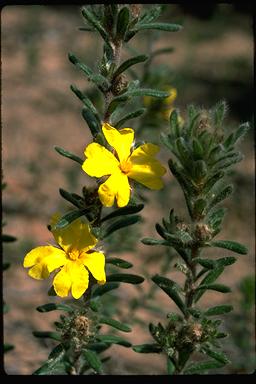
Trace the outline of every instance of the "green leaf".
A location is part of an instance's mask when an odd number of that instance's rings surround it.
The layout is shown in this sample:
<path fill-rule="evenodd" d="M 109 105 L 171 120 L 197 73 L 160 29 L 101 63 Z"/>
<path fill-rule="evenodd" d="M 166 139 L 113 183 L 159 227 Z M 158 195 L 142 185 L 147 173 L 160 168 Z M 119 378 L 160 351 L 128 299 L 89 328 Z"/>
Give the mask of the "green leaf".
<path fill-rule="evenodd" d="M 178 119 L 179 115 L 177 110 L 175 108 L 171 113 L 169 119 L 171 134 L 172 134 L 174 138 L 178 138 L 180 136 L 179 121 Z M 167 147 L 169 147 L 168 144 Z"/>
<path fill-rule="evenodd" d="M 9 262 L 4 262 L 3 265 L 2 269 L 3 267 L 3 271 L 7 270 L 10 266 L 12 264 Z"/>
<path fill-rule="evenodd" d="M 204 149 L 200 142 L 200 141 L 195 138 L 192 139 L 193 153 L 193 157 L 195 160 L 199 160 L 203 159 L 204 153 Z"/>
<path fill-rule="evenodd" d="M 195 291 L 197 292 L 199 290 L 213 290 L 224 293 L 228 293 L 231 292 L 231 289 L 227 286 L 220 284 L 203 284 L 198 287 L 197 287 Z"/>
<path fill-rule="evenodd" d="M 214 120 L 214 124 L 218 127 L 220 127 L 221 126 L 226 115 L 228 109 L 227 105 L 225 101 L 221 101 L 217 103 L 214 109 L 213 114 Z"/>
<path fill-rule="evenodd" d="M 148 56 L 146 55 L 140 55 L 130 58 L 122 63 L 116 70 L 113 75 L 113 78 L 115 78 L 119 76 L 119 75 L 125 71 L 130 67 L 136 64 L 144 62 L 148 59 Z"/>
<path fill-rule="evenodd" d="M 174 364 L 171 359 L 167 356 L 167 374 L 169 375 L 173 375 L 175 371 L 175 369 L 176 369 Z"/>
<path fill-rule="evenodd" d="M 215 306 L 210 308 L 206 311 L 204 313 L 205 316 L 211 316 L 220 315 L 228 313 L 233 310 L 233 306 L 231 305 L 218 305 L 220 306 Z"/>
<path fill-rule="evenodd" d="M 231 265 L 235 263 L 236 259 L 235 257 L 226 257 L 218 259 L 216 261 L 216 266 L 220 267 L 225 266 L 223 267 Z"/>
<path fill-rule="evenodd" d="M 214 175 L 209 178 L 208 179 L 204 186 L 204 192 L 205 194 L 209 192 L 212 188 L 220 179 L 224 177 L 225 173 L 222 171 L 215 173 Z"/>
<path fill-rule="evenodd" d="M 84 7 L 83 9 L 82 7 L 82 14 L 89 24 L 93 26 L 100 34 L 103 39 L 108 42 L 109 39 L 106 31 L 100 22 L 95 16 L 88 8 Z"/>
<path fill-rule="evenodd" d="M 129 22 L 130 18 L 130 12 L 128 7 L 122 7 L 118 14 L 117 18 L 116 35 L 116 39 L 119 40 L 123 40 L 128 27 Z"/>
<path fill-rule="evenodd" d="M 86 122 L 88 126 L 93 137 L 94 138 L 98 137 L 97 136 L 101 131 L 101 126 L 95 116 L 89 109 L 84 107 L 82 110 L 82 116 Z"/>
<path fill-rule="evenodd" d="M 165 98 L 169 96 L 169 92 L 157 90 L 156 89 L 144 88 L 139 88 L 141 89 L 137 89 L 129 91 L 126 92 L 125 95 L 132 96 L 132 97 L 139 96 L 148 96 L 160 98 Z"/>
<path fill-rule="evenodd" d="M 139 215 L 134 215 L 127 217 L 123 217 L 116 221 L 110 225 L 104 230 L 101 238 L 104 239 L 110 235 L 114 232 L 120 229 L 134 224 L 141 220 L 141 216 Z"/>
<path fill-rule="evenodd" d="M 70 152 L 67 151 L 60 147 L 56 146 L 54 148 L 59 154 L 63 156 L 71 159 L 77 162 L 81 165 L 84 163 L 84 160 L 83 160 L 79 157 L 75 155 Z"/>
<path fill-rule="evenodd" d="M 73 310 L 70 306 L 63 304 L 49 303 L 37 307 L 36 310 L 40 312 L 48 312 L 56 310 L 62 310 L 68 312 L 72 312 Z"/>
<path fill-rule="evenodd" d="M 188 367 L 184 370 L 184 374 L 195 374 L 206 371 L 206 370 L 219 368 L 223 367 L 223 363 L 213 360 L 208 360 L 210 361 L 206 361 L 199 363 L 193 363 L 187 366 Z"/>
<path fill-rule="evenodd" d="M 213 247 L 217 247 L 227 249 L 236 253 L 241 254 L 246 254 L 248 253 L 248 249 L 243 245 L 237 242 L 233 241 L 220 240 L 218 241 L 214 241 L 204 244 Z"/>
<path fill-rule="evenodd" d="M 174 52 L 174 48 L 172 47 L 164 47 L 166 48 L 161 48 L 156 50 L 151 53 L 151 58 L 162 54 L 169 54 Z"/>
<path fill-rule="evenodd" d="M 98 356 L 94 351 L 90 350 L 86 349 L 88 350 L 83 350 L 82 355 L 83 353 L 83 355 L 90 367 L 98 373 L 101 373 L 102 371 L 102 365 L 100 360 Z"/>
<path fill-rule="evenodd" d="M 132 348 L 135 352 L 140 353 L 158 353 L 162 352 L 162 350 L 161 346 L 155 343 L 153 344 L 148 344 L 134 345 Z"/>
<path fill-rule="evenodd" d="M 197 289 L 200 289 L 200 291 L 197 291 L 194 296 L 194 301 L 197 302 L 204 293 L 207 290 L 203 290 L 199 287 L 204 286 L 213 283 L 223 272 L 225 267 L 221 266 L 210 271 L 205 277 L 202 281 Z"/>
<path fill-rule="evenodd" d="M 134 265 L 132 264 L 131 263 L 119 258 L 108 258 L 107 260 L 106 258 L 106 263 L 109 264 L 111 264 L 117 266 L 117 267 L 127 269 L 132 267 Z"/>
<path fill-rule="evenodd" d="M 144 280 L 144 278 L 138 275 L 130 274 L 121 274 L 115 273 L 117 274 L 112 274 L 107 276 L 107 281 L 110 282 L 122 282 L 132 284 L 141 284 Z"/>
<path fill-rule="evenodd" d="M 98 335 L 97 334 L 96 339 L 105 343 L 114 344 L 123 345 L 121 346 L 127 347 L 131 347 L 132 344 L 126 340 L 118 336 L 110 335 Z"/>
<path fill-rule="evenodd" d="M 118 121 L 117 122 L 113 124 L 116 128 L 117 129 L 121 128 L 124 123 L 128 120 L 139 117 L 139 116 L 143 115 L 146 110 L 146 108 L 141 108 L 137 110 L 126 115 Z"/>
<path fill-rule="evenodd" d="M 65 355 L 65 351 L 62 345 L 60 344 L 56 346 L 50 354 L 48 359 L 40 368 L 35 371 L 32 375 L 64 375 L 66 370 L 66 367 L 64 359 Z"/>
<path fill-rule="evenodd" d="M 142 30 L 153 29 L 165 31 L 170 32 L 175 32 L 179 31 L 183 28 L 182 26 L 177 24 L 163 23 L 138 23 L 133 30 L 136 32 Z"/>
<path fill-rule="evenodd" d="M 114 289 L 117 289 L 119 286 L 119 284 L 115 282 L 107 282 L 106 284 L 99 286 L 98 285 L 94 291 L 93 290 L 92 296 L 93 298 L 104 295 L 106 293 Z"/>
<path fill-rule="evenodd" d="M 56 332 L 46 331 L 33 331 L 32 333 L 35 337 L 40 338 L 49 338 L 54 340 L 61 341 L 61 336 L 60 334 Z"/>
<path fill-rule="evenodd" d="M 93 73 L 93 71 L 85 64 L 80 61 L 73 53 L 69 53 L 68 56 L 69 59 L 71 63 L 78 67 L 78 68 L 84 72 L 87 77 L 91 76 Z"/>
<path fill-rule="evenodd" d="M 180 297 L 178 293 L 178 290 L 180 290 L 180 287 L 173 281 L 167 278 L 157 275 L 156 275 L 151 278 L 153 282 L 159 286 L 175 303 L 182 312 L 186 315 L 187 311 L 186 312 L 186 307 L 184 303 Z"/>
<path fill-rule="evenodd" d="M 14 346 L 10 344 L 4 343 L 4 353 L 6 353 L 14 349 L 15 347 Z"/>
<path fill-rule="evenodd" d="M 144 204 L 140 204 L 136 205 L 128 205 L 124 207 L 118 209 L 112 212 L 106 216 L 101 219 L 101 223 L 107 220 L 111 219 L 115 217 L 131 214 L 137 213 L 141 211 L 144 207 Z"/>
<path fill-rule="evenodd" d="M 219 362 L 225 365 L 226 364 L 230 363 L 230 361 L 224 353 L 220 351 L 214 351 L 209 348 L 203 347 L 202 349 L 209 357 L 213 358 Z"/>
<path fill-rule="evenodd" d="M 145 11 L 143 15 L 140 17 L 139 22 L 140 23 L 149 23 L 153 21 L 159 17 L 163 9 L 163 6 L 161 5 L 156 5 L 150 8 L 150 9 Z"/>
<path fill-rule="evenodd" d="M 159 240 L 151 238 L 144 238 L 140 241 L 144 244 L 147 245 L 163 245 L 170 246 L 170 243 L 167 241 L 163 240 Z"/>
<path fill-rule="evenodd" d="M 87 96 L 78 89 L 75 85 L 71 85 L 70 87 L 72 91 L 84 104 L 94 115 L 97 119 L 100 124 L 100 121 L 97 110 L 94 106 L 93 104 Z"/>
<path fill-rule="evenodd" d="M 2 242 L 13 242 L 17 240 L 17 238 L 13 236 L 4 234 L 1 235 Z"/>
<path fill-rule="evenodd" d="M 53 227 L 52 229 L 56 230 L 57 229 L 61 229 L 72 223 L 75 220 L 80 217 L 84 215 L 88 212 L 88 209 L 83 209 L 81 210 L 71 211 L 62 216 L 59 220 Z"/>
<path fill-rule="evenodd" d="M 247 122 L 245 123 L 244 123 L 239 127 L 237 131 L 233 133 L 225 140 L 224 144 L 225 148 L 230 148 L 228 147 L 232 146 L 247 133 L 250 128 L 250 126 L 248 122 Z"/>
<path fill-rule="evenodd" d="M 123 323 L 114 319 L 106 317 L 102 317 L 99 319 L 99 323 L 104 324 L 110 325 L 111 326 L 115 328 L 124 332 L 131 332 L 132 330 L 129 325 Z"/>
<path fill-rule="evenodd" d="M 209 205 L 209 209 L 210 209 L 225 199 L 233 193 L 233 187 L 232 185 L 228 185 L 217 194 L 211 201 Z"/>
<path fill-rule="evenodd" d="M 101 342 L 94 342 L 91 344 L 87 344 L 87 348 L 94 351 L 98 353 L 100 353 L 108 349 L 110 346 L 109 344 Z"/>
<path fill-rule="evenodd" d="M 59 188 L 59 192 L 60 194 L 64 199 L 68 201 L 74 205 L 78 208 L 82 208 L 81 207 L 83 203 L 81 201 L 82 198 L 79 199 L 72 194 L 68 192 L 61 188 Z"/>

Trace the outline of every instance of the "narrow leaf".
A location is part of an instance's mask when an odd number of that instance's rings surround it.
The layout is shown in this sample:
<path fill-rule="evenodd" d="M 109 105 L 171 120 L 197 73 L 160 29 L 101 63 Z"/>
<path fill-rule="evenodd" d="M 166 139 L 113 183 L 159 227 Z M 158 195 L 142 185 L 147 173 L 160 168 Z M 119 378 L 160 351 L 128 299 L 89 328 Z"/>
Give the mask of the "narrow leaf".
<path fill-rule="evenodd" d="M 216 247 L 227 249 L 236 253 L 241 254 L 246 254 L 248 253 L 248 249 L 243 245 L 237 242 L 233 241 L 220 240 L 218 241 L 213 241 L 209 243 L 208 243 L 205 245 Z"/>
<path fill-rule="evenodd" d="M 95 16 L 88 8 L 84 7 L 82 10 L 82 14 L 89 24 L 91 25 L 96 29 L 97 29 L 103 39 L 108 42 L 109 38 L 107 33 L 100 22 Z"/>
<path fill-rule="evenodd" d="M 1 235 L 2 242 L 13 242 L 17 240 L 17 238 L 13 236 L 4 234 Z"/>
<path fill-rule="evenodd" d="M 144 280 L 144 278 L 140 276 L 132 274 L 120 274 L 116 273 L 118 274 L 112 274 L 107 276 L 107 281 L 110 282 L 122 282 L 132 284 L 141 284 Z"/>
<path fill-rule="evenodd" d="M 137 110 L 126 115 L 118 121 L 116 123 L 112 124 L 118 129 L 128 120 L 139 117 L 139 116 L 143 115 L 146 110 L 146 108 L 141 108 Z"/>
<path fill-rule="evenodd" d="M 14 349 L 14 346 L 10 344 L 4 343 L 4 353 L 6 353 Z"/>
<path fill-rule="evenodd" d="M 231 292 L 231 289 L 227 286 L 220 284 L 202 284 L 204 285 L 200 285 L 195 291 L 197 292 L 199 290 L 213 290 L 224 293 L 227 293 Z"/>
<path fill-rule="evenodd" d="M 204 312 L 205 316 L 211 316 L 220 315 L 228 313 L 233 310 L 233 306 L 231 305 L 218 305 L 220 306 L 215 306 L 210 308 L 206 311 Z"/>
<path fill-rule="evenodd" d="M 130 214 L 138 213 L 139 212 L 144 208 L 144 204 L 140 204 L 136 205 L 129 205 L 118 209 L 112 212 L 106 216 L 101 219 L 101 223 L 107 220 L 111 219 L 115 217 L 122 216 Z"/>
<path fill-rule="evenodd" d="M 94 351 L 90 350 L 86 349 L 88 350 L 83 350 L 83 355 L 90 367 L 98 373 L 101 373 L 102 371 L 102 365 L 100 360 L 98 356 Z"/>
<path fill-rule="evenodd" d="M 125 61 L 119 66 L 115 72 L 114 71 L 113 78 L 119 77 L 118 76 L 130 67 L 134 65 L 139 63 L 144 62 L 148 59 L 148 56 L 144 55 L 140 55 L 131 58 Z"/>
<path fill-rule="evenodd" d="M 131 263 L 119 258 L 108 258 L 107 260 L 106 258 L 106 263 L 109 264 L 111 264 L 117 266 L 117 267 L 127 269 L 132 267 L 134 265 L 132 264 Z"/>
<path fill-rule="evenodd" d="M 186 308 L 184 303 L 180 297 L 178 293 L 179 287 L 176 283 L 169 279 L 162 277 L 158 275 L 156 275 L 152 277 L 152 281 L 160 287 L 175 303 L 181 311 L 185 314 L 186 314 Z"/>
<path fill-rule="evenodd" d="M 118 40 L 122 40 L 124 38 L 125 34 L 126 33 L 130 18 L 130 12 L 128 7 L 122 7 L 118 14 L 117 20 L 116 33 L 116 37 Z"/>
<path fill-rule="evenodd" d="M 60 147 L 56 146 L 54 148 L 57 152 L 63 156 L 71 159 L 77 162 L 82 165 L 84 162 L 84 160 L 83 160 L 79 157 L 75 155 L 70 152 L 67 151 Z"/>
<path fill-rule="evenodd" d="M 96 109 L 93 104 L 87 96 L 82 92 L 74 85 L 71 85 L 70 87 L 72 91 L 84 104 L 94 115 L 97 119 L 99 123 L 100 121 L 97 110 Z"/>
<path fill-rule="evenodd" d="M 66 214 L 60 218 L 58 222 L 54 225 L 53 229 L 55 230 L 57 229 L 61 229 L 65 227 L 71 223 L 78 218 L 84 215 L 88 212 L 88 209 L 82 209 L 84 210 L 71 211 Z"/>
<path fill-rule="evenodd" d="M 62 197 L 66 200 L 73 204 L 74 205 L 78 208 L 81 208 L 81 199 L 80 201 L 76 198 L 70 193 L 61 188 L 59 188 L 59 192 Z"/>
<path fill-rule="evenodd" d="M 137 215 L 132 215 L 134 216 L 127 217 L 123 217 L 120 219 L 111 224 L 111 225 L 104 230 L 102 237 L 102 239 L 106 238 L 114 232 L 120 229 L 134 224 L 141 220 L 141 216 Z"/>
<path fill-rule="evenodd" d="M 10 267 L 11 263 L 9 262 L 4 262 L 2 267 L 4 272 L 6 270 Z"/>
<path fill-rule="evenodd" d="M 73 64 L 83 71 L 87 77 L 91 76 L 93 73 L 93 71 L 85 64 L 80 61 L 73 53 L 69 53 L 68 56 L 69 59 L 72 64 Z"/>
<path fill-rule="evenodd" d="M 117 344 L 121 345 L 125 347 L 131 347 L 132 344 L 126 340 L 118 336 L 110 335 L 98 335 L 97 334 L 96 339 L 105 343 L 116 344 Z"/>
<path fill-rule="evenodd" d="M 60 334 L 56 332 L 46 331 L 33 331 L 32 333 L 35 337 L 40 338 L 50 338 L 54 340 L 61 341 L 61 336 Z"/>
<path fill-rule="evenodd" d="M 170 32 L 175 32 L 179 31 L 183 28 L 182 26 L 177 24 L 163 23 L 143 23 L 145 24 L 140 23 L 135 26 L 134 31 L 138 31 L 142 30 L 153 29 L 165 31 Z"/>
<path fill-rule="evenodd" d="M 203 350 L 209 357 L 213 358 L 219 362 L 223 364 L 227 364 L 231 362 L 230 361 L 224 353 L 220 351 L 214 351 L 209 348 L 203 348 Z"/>
<path fill-rule="evenodd" d="M 117 289 L 119 286 L 119 284 L 114 282 L 107 282 L 106 284 L 96 287 L 96 288 L 93 292 L 92 296 L 93 298 L 104 295 L 106 293 L 114 289 Z"/>
<path fill-rule="evenodd" d="M 170 243 L 167 241 L 163 240 L 159 240 L 151 238 L 144 238 L 140 241 L 144 244 L 147 245 L 165 245 L 170 246 Z"/>
<path fill-rule="evenodd" d="M 232 185 L 228 185 L 215 196 L 212 200 L 209 205 L 209 209 L 210 209 L 225 199 L 233 193 L 233 187 Z"/>
<path fill-rule="evenodd" d="M 199 363 L 193 363 L 187 366 L 188 367 L 184 370 L 184 374 L 195 374 L 203 372 L 210 369 L 214 369 L 223 367 L 223 363 L 213 360 L 208 360 L 210 361 L 207 361 Z"/>
<path fill-rule="evenodd" d="M 162 352 L 162 347 L 155 343 L 153 344 L 148 344 L 134 345 L 132 348 L 135 352 L 140 353 L 158 353 Z"/>
<path fill-rule="evenodd" d="M 106 317 L 102 317 L 99 319 L 99 323 L 104 324 L 110 325 L 111 326 L 115 328 L 124 332 L 131 332 L 132 330 L 129 325 L 122 323 L 121 322 L 114 319 L 113 319 Z"/>
<path fill-rule="evenodd" d="M 176 369 L 174 364 L 171 359 L 167 356 L 167 374 L 169 375 L 173 375 L 175 371 L 175 369 Z"/>
<path fill-rule="evenodd" d="M 82 115 L 88 126 L 90 130 L 93 137 L 94 138 L 98 137 L 97 136 L 101 131 L 101 127 L 98 121 L 95 116 L 90 110 L 90 109 L 84 107 L 82 110 Z"/>
<path fill-rule="evenodd" d="M 68 312 L 72 312 L 73 310 L 72 308 L 67 305 L 63 304 L 49 303 L 37 307 L 36 310 L 40 312 L 49 312 L 55 310 L 62 310 Z"/>

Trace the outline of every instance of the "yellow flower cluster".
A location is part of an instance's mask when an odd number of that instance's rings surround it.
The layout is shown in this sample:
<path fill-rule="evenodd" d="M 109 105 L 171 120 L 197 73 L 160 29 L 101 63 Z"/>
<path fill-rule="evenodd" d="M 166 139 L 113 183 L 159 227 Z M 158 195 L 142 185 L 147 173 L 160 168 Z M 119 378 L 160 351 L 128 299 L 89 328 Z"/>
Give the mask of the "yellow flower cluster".
<path fill-rule="evenodd" d="M 103 253 L 91 250 L 97 243 L 97 239 L 91 234 L 89 225 L 78 219 L 71 223 L 68 227 L 56 230 L 51 229 L 55 240 L 58 246 L 54 246 L 50 245 L 37 247 L 31 250 L 25 257 L 23 265 L 26 268 L 30 268 L 28 274 L 35 279 L 45 279 L 49 277 L 50 273 L 59 268 L 61 269 L 55 276 L 53 280 L 53 286 L 57 296 L 64 297 L 68 296 L 70 289 L 73 297 L 77 299 L 81 297 L 88 287 L 89 279 L 89 271 L 99 284 L 105 284 L 106 280 L 105 271 L 105 257 Z M 55 214 L 50 222 L 52 229 L 61 216 Z"/>
<path fill-rule="evenodd" d="M 99 197 L 102 204 L 107 207 L 111 207 L 116 200 L 118 207 L 124 207 L 129 203 L 131 190 L 129 180 L 134 180 L 151 189 L 157 190 L 163 187 L 162 177 L 166 170 L 155 157 L 159 150 L 158 146 L 148 143 L 133 149 L 134 131 L 130 128 L 124 128 L 119 131 L 106 122 L 102 127 L 102 131 L 110 147 L 109 151 L 106 147 L 94 142 L 88 145 L 85 150 L 86 158 L 81 168 L 90 176 L 98 178 L 107 177 L 105 181 L 101 182 L 98 191 Z M 89 225 L 78 219 L 62 229 L 53 229 L 61 216 L 55 214 L 51 222 L 51 230 L 57 244 L 56 246 L 48 245 L 34 248 L 26 255 L 23 264 L 25 268 L 30 268 L 28 274 L 35 279 L 46 279 L 54 271 L 59 269 L 53 280 L 53 286 L 57 296 L 66 297 L 71 290 L 72 296 L 77 299 L 81 297 L 88 287 L 90 272 L 99 284 L 104 284 L 106 280 L 105 269 L 105 257 L 103 253 L 92 250 L 98 241 L 91 233 Z"/>
<path fill-rule="evenodd" d="M 155 154 L 159 151 L 159 147 L 153 144 L 144 144 L 133 150 L 132 146 L 134 139 L 134 131 L 130 128 L 124 128 L 119 131 L 107 123 L 103 123 L 102 130 L 104 135 L 108 143 L 111 147 L 111 151 L 97 143 L 92 143 L 87 146 L 85 150 L 86 159 L 82 166 L 83 170 L 90 176 L 100 178 L 104 176 L 109 176 L 105 182 L 101 183 L 98 191 L 99 197 L 103 205 L 107 207 L 111 207 L 116 199 L 118 207 L 122 207 L 127 205 L 130 199 L 130 190 L 129 179 L 132 179 L 151 189 L 157 190 L 163 188 L 163 182 L 161 178 L 166 171 L 159 161 L 154 158 Z"/>

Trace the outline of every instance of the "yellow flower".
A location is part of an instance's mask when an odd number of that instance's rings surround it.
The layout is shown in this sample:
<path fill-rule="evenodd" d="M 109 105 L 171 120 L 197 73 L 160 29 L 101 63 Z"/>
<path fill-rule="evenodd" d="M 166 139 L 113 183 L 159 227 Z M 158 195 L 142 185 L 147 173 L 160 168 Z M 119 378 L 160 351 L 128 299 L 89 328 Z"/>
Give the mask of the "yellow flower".
<path fill-rule="evenodd" d="M 168 97 L 163 99 L 163 103 L 167 105 L 169 105 L 173 104 L 173 103 L 177 97 L 177 89 L 173 87 L 166 89 L 169 93 L 169 96 Z"/>
<path fill-rule="evenodd" d="M 103 205 L 109 207 L 113 205 L 116 197 L 118 207 L 122 207 L 128 204 L 130 197 L 130 187 L 128 179 L 133 179 L 151 189 L 157 190 L 163 188 L 163 182 L 161 177 L 167 171 L 154 156 L 159 151 L 159 147 L 153 144 L 143 144 L 131 152 L 131 148 L 134 138 L 134 131 L 130 128 L 124 128 L 119 131 L 107 123 L 103 123 L 102 130 L 104 135 L 108 143 L 113 149 L 114 153 L 111 152 L 104 147 L 97 143 L 91 143 L 86 147 L 85 152 L 86 159 L 82 166 L 83 170 L 90 176 L 99 178 L 105 176 L 109 176 L 107 180 L 101 184 L 98 191 L 99 197 Z"/>
<path fill-rule="evenodd" d="M 35 279 L 45 279 L 49 277 L 50 273 L 56 269 L 61 268 L 59 272 L 55 275 L 53 282 L 54 289 L 57 295 L 61 297 L 67 297 L 70 290 L 74 298 L 77 299 L 81 297 L 88 287 L 89 279 L 89 271 L 99 284 L 105 284 L 106 280 L 105 269 L 105 258 L 103 253 L 97 252 L 90 250 L 97 244 L 97 239 L 90 233 L 90 229 L 88 224 L 83 223 L 80 219 L 77 219 L 65 228 L 57 230 L 52 230 L 53 235 L 60 248 L 50 245 L 37 247 L 33 249 L 25 256 L 23 266 L 27 268 L 31 267 L 28 274 Z M 51 220 L 51 227 L 58 222 L 60 216 L 56 213 Z"/>

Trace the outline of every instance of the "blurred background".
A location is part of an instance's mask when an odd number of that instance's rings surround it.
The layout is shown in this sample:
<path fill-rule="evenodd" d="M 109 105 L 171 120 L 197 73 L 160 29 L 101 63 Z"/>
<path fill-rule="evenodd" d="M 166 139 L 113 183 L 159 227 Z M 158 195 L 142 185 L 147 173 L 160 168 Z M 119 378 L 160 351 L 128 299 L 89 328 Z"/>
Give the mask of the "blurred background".
<path fill-rule="evenodd" d="M 96 69 L 101 55 L 101 42 L 94 34 L 77 30 L 83 23 L 80 7 L 76 6 L 5 6 L 2 10 L 1 26 L 2 66 L 2 166 L 3 180 L 7 185 L 2 194 L 4 232 L 17 237 L 17 241 L 3 244 L 4 261 L 11 262 L 11 266 L 3 275 L 3 296 L 10 309 L 4 316 L 4 341 L 16 347 L 5 355 L 5 369 L 8 374 L 29 375 L 42 364 L 55 344 L 52 340 L 35 339 L 31 332 L 37 330 L 51 330 L 58 313 L 41 314 L 36 311 L 36 307 L 52 300 L 46 296 L 51 281 L 38 282 L 30 278 L 22 266 L 24 255 L 33 247 L 45 244 L 52 240 L 46 226 L 52 214 L 57 210 L 64 212 L 69 208 L 57 191 L 60 187 L 79 194 L 83 186 L 93 182 L 80 170 L 78 164 L 58 155 L 54 149 L 55 144 L 83 158 L 84 148 L 91 140 L 86 123 L 82 120 L 80 103 L 70 90 L 70 85 L 74 84 L 89 93 L 100 110 L 101 101 L 95 91 L 82 75 L 68 60 L 68 52 L 73 52 L 85 63 Z M 221 238 L 235 240 L 244 244 L 249 248 L 248 256 L 237 256 L 237 262 L 226 269 L 219 281 L 232 287 L 232 293 L 225 295 L 209 293 L 202 300 L 202 307 L 209 303 L 232 303 L 235 311 L 225 316 L 223 327 L 231 336 L 225 340 L 225 350 L 232 361 L 230 365 L 222 369 L 222 373 L 249 373 L 255 369 L 254 295 L 255 289 L 255 277 L 254 252 L 255 248 L 254 193 L 253 55 L 252 8 L 247 4 L 205 4 L 196 5 L 190 4 L 167 4 L 160 20 L 181 23 L 184 27 L 180 33 L 140 33 L 129 44 L 123 58 L 135 52 L 142 54 L 155 51 L 164 47 L 173 47 L 173 53 L 156 55 L 149 65 L 138 64 L 135 68 L 137 73 L 129 72 L 130 79 L 138 77 L 146 84 L 159 85 L 159 88 L 174 87 L 178 90 L 174 105 L 185 115 L 186 105 L 191 103 L 208 108 L 220 100 L 226 100 L 229 107 L 227 129 L 237 128 L 238 124 L 247 121 L 251 122 L 251 130 L 239 146 L 246 157 L 231 171 L 231 179 L 235 186 L 234 195 L 224 204 L 229 208 Z M 120 240 L 124 244 L 122 257 L 134 263 L 133 273 L 145 275 L 160 273 L 165 261 L 163 247 L 148 247 L 138 242 L 141 237 L 157 237 L 153 225 L 166 214 L 166 204 L 180 215 L 186 215 L 182 193 L 177 183 L 169 173 L 165 177 L 166 188 L 162 191 L 150 193 L 149 204 L 142 212 L 144 220 L 143 226 L 117 236 L 107 247 L 113 257 L 117 251 Z M 118 352 L 119 360 L 108 363 L 107 374 L 165 374 L 164 360 L 161 356 L 137 354 L 120 346 L 110 347 Z M 135 344 L 152 341 L 145 325 L 151 321 L 164 321 L 166 313 L 174 308 L 164 293 L 157 290 L 155 294 L 163 312 L 139 306 L 134 323 L 133 332 L 126 337 Z M 148 276 L 142 287 L 133 287 L 122 285 L 115 299 L 120 307 L 118 315 L 129 322 L 136 300 L 146 295 L 152 284 Z M 131 127 L 138 129 L 143 138 L 150 137 L 154 143 L 159 141 L 159 131 L 167 129 L 168 123 L 163 118 L 158 127 L 146 116 Z M 180 273 L 171 268 L 168 277 L 180 279 Z M 169 153 L 163 147 L 161 155 L 164 162 L 168 160 Z M 128 299 L 130 313 L 124 310 Z"/>

